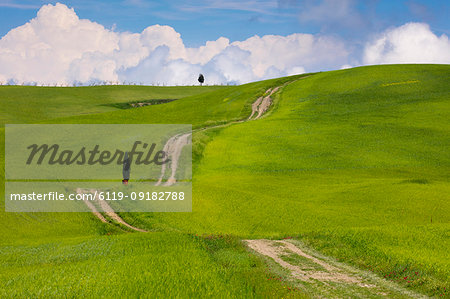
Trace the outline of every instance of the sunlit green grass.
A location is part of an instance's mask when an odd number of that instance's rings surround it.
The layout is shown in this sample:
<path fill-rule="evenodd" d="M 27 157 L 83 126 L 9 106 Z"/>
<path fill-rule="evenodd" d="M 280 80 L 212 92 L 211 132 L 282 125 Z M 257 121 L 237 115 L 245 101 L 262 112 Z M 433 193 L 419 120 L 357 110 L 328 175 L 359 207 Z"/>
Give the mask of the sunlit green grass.
<path fill-rule="evenodd" d="M 381 66 L 318 74 L 295 82 L 284 89 L 272 114 L 264 119 L 233 126 L 211 133 L 211 141 L 207 144 L 194 176 L 194 192 L 193 213 L 181 215 L 161 214 L 140 216 L 147 217 L 149 225 L 174 227 L 180 230 L 234 234 L 245 238 L 276 237 L 291 235 L 309 236 L 313 245 L 315 238 L 323 238 L 330 248 L 346 248 L 328 252 L 359 265 L 383 265 L 383 272 L 405 264 L 426 274 L 422 284 L 407 284 L 430 294 L 439 294 L 439 290 L 446 286 L 450 275 L 448 226 L 450 211 L 449 197 L 450 141 L 449 137 L 450 93 L 448 84 L 450 71 L 448 66 Z M 361 241 L 352 247 L 354 229 L 360 229 L 358 237 Z M 384 85 L 417 79 L 418 83 Z"/>
<path fill-rule="evenodd" d="M 249 253 L 236 237 L 220 237 L 207 235 L 197 236 L 182 232 L 174 233 L 166 232 L 142 234 L 125 233 L 115 226 L 102 223 L 90 213 L 10 213 L 0 212 L 0 219 L 0 274 L 0 297 L 119 297 L 135 297 L 144 295 L 148 297 L 261 297 L 288 296 L 296 290 L 289 288 L 290 282 L 268 280 L 267 268 L 259 258 Z M 5 100 L 5 110 L 9 112 L 7 122 L 102 123 L 192 123 L 202 126 L 224 122 L 246 115 L 253 100 L 278 82 L 270 81 L 251 85 L 243 92 L 237 87 L 213 88 L 202 88 L 206 93 L 177 100 L 177 106 L 170 103 L 154 106 L 100 114 L 86 115 L 104 109 L 114 110 L 110 107 L 98 105 L 125 101 L 120 95 L 126 88 L 118 88 L 109 96 L 104 95 L 105 88 L 86 88 L 97 101 L 87 102 L 83 110 L 77 110 L 75 103 L 63 99 L 65 106 L 55 100 L 55 105 L 60 108 L 48 114 L 51 104 L 33 114 L 23 114 L 13 109 Z M 145 94 L 145 90 L 134 97 L 123 96 L 128 100 L 155 98 L 171 98 L 186 95 L 186 87 L 160 89 L 161 93 Z M 16 106 L 26 102 L 16 97 L 13 101 Z M 4 210 L 4 201 L 0 200 L 0 207 Z M 1 129 L 1 136 L 4 141 L 4 129 Z M 2 141 L 2 153 L 4 157 L 4 142 Z M 64 89 L 71 96 L 76 96 L 70 93 L 70 89 Z M 4 181 L 4 168 L 0 174 Z M 0 196 L 4 198 L 3 186 Z M 72 93 L 80 89 L 71 89 Z"/>
<path fill-rule="evenodd" d="M 262 95 L 270 88 L 282 85 L 287 82 L 295 80 L 299 76 L 293 76 L 263 81 L 237 86 L 221 87 L 214 91 L 199 94 L 183 98 L 179 100 L 163 104 L 143 107 L 138 109 L 128 109 L 99 114 L 79 115 L 50 120 L 53 123 L 132 123 L 172 124 L 177 123 L 188 124 L 192 124 L 193 129 L 202 128 L 215 125 L 227 123 L 231 121 L 248 118 L 251 112 L 251 105 L 258 97 Z"/>
<path fill-rule="evenodd" d="M 22 123 L 37 122 L 53 118 L 111 111 L 119 109 L 114 104 L 118 104 L 155 99 L 178 99 L 197 94 L 229 88 L 225 86 L 209 86 L 169 87 L 139 86 L 106 86 L 84 87 L 42 87 L 20 86 L 0 86 L 0 120 L 2 124 L 7 123 Z"/>
<path fill-rule="evenodd" d="M 192 236 L 181 233 L 153 233 L 151 234 L 124 234 L 94 237 L 48 239 L 39 244 L 4 246 L 0 250 L 0 294 L 1 298 L 16 297 L 97 297 L 106 298 L 121 297 L 182 297 L 186 298 L 211 297 L 268 297 L 289 295 L 291 291 L 279 281 L 267 281 L 264 264 L 255 256 L 250 255 L 237 239 L 227 237 L 213 238 Z"/>
<path fill-rule="evenodd" d="M 131 213 L 120 215 L 132 224 L 162 233 L 122 235 L 118 229 L 103 225 L 90 214 L 0 214 L 1 234 L 5 236 L 4 247 L 11 251 L 11 256 L 2 260 L 3 268 L 14 280 L 3 282 L 4 294 L 11 296 L 21 287 L 30 288 L 29 295 L 36 295 L 46 284 L 37 278 L 36 289 L 20 279 L 30 280 L 53 270 L 65 278 L 70 288 L 60 285 L 50 285 L 42 294 L 84 294 L 98 296 L 103 288 L 99 279 L 85 281 L 85 292 L 73 285 L 72 274 L 80 267 L 93 277 L 112 272 L 112 277 L 127 277 L 123 282 L 111 288 L 112 295 L 121 290 L 135 294 L 167 295 L 166 290 L 158 289 L 162 283 L 168 283 L 175 296 L 190 296 L 193 289 L 203 296 L 259 296 L 284 295 L 288 284 L 267 284 L 263 265 L 256 264 L 236 239 L 243 238 L 278 238 L 290 236 L 301 239 L 326 254 L 379 274 L 391 280 L 423 293 L 438 296 L 449 286 L 450 208 L 449 199 L 450 149 L 450 91 L 449 87 L 450 67 L 441 65 L 394 65 L 367 67 L 315 74 L 285 86 L 275 98 L 275 104 L 268 116 L 258 120 L 194 132 L 193 138 L 194 172 L 192 213 Z M 252 102 L 270 87 L 282 85 L 300 77 L 292 77 L 230 87 L 188 97 L 169 103 L 141 108 L 107 112 L 99 114 L 80 115 L 74 110 L 29 118 L 28 122 L 75 123 L 187 123 L 198 129 L 246 118 L 250 114 Z M 45 246 L 53 246 L 71 255 L 78 255 L 78 248 L 67 243 L 63 236 L 71 237 L 91 248 L 110 248 L 105 258 L 93 254 L 84 256 L 81 263 L 76 258 L 66 260 L 57 267 L 25 267 L 22 249 L 36 252 L 32 259 L 39 265 L 47 265 L 49 260 L 39 257 Z M 144 273 L 141 279 L 156 287 L 152 291 L 128 278 L 133 268 L 138 273 Z M 231 234 L 231 240 L 191 237 L 196 234 Z M 187 284 L 172 282 L 179 274 L 187 281 L 200 281 L 190 290 Z M 159 261 L 157 248 L 163 238 L 168 238 Z M 146 273 L 151 269 L 163 276 L 163 281 Z M 123 256 L 118 256 L 111 248 L 121 248 Z M 165 267 L 172 267 L 179 272 L 164 272 Z M 183 266 L 193 265 L 191 272 L 182 270 Z M 184 260 L 187 251 L 192 259 Z M 132 264 L 135 260 L 144 262 L 138 265 Z M 24 121 L 18 114 L 17 121 Z M 62 106 L 55 111 L 67 109 Z"/>

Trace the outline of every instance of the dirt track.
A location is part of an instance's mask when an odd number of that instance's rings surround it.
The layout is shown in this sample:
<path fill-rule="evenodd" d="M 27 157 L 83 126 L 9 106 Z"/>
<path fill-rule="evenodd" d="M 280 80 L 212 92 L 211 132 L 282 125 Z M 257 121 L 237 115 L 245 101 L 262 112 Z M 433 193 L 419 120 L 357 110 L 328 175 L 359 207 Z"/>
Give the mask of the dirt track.
<path fill-rule="evenodd" d="M 114 211 L 105 200 L 100 200 L 97 195 L 92 202 L 88 200 L 83 201 L 89 208 L 96 217 L 101 221 L 105 223 L 110 223 L 97 209 L 94 203 L 96 203 L 110 219 L 115 221 L 133 230 L 141 232 L 146 232 L 148 231 L 133 226 L 124 221 L 119 215 L 114 212 Z M 80 194 L 84 193 L 85 194 L 89 193 L 94 195 L 97 193 L 95 189 L 85 189 L 77 188 L 77 193 Z"/>
<path fill-rule="evenodd" d="M 280 87 L 281 86 L 279 86 L 272 89 L 268 89 L 265 94 L 266 94 L 266 96 L 262 96 L 257 99 L 252 105 L 252 112 L 248 119 L 246 120 L 251 120 L 253 116 L 253 115 L 257 114 L 256 115 L 254 119 L 257 119 L 261 117 L 269 108 L 272 102 L 272 97 L 271 99 L 272 94 L 278 91 Z"/>
<path fill-rule="evenodd" d="M 259 239 L 257 240 L 247 240 L 245 241 L 250 248 L 261 254 L 271 258 L 282 267 L 291 271 L 292 276 L 303 281 L 314 280 L 325 282 L 331 281 L 336 282 L 340 282 L 356 284 L 362 287 L 373 287 L 375 286 L 363 283 L 361 279 L 344 272 L 340 269 L 324 261 L 310 255 L 306 253 L 291 243 L 285 240 L 275 241 L 263 239 Z M 312 265 L 302 266 L 294 265 L 282 259 L 282 257 L 289 254 L 295 254 L 304 258 L 310 261 Z"/>
<path fill-rule="evenodd" d="M 310 249 L 306 250 L 302 244 L 298 241 L 292 240 L 276 240 L 258 239 L 256 240 L 244 240 L 248 247 L 257 253 L 271 260 L 280 267 L 287 273 L 285 279 L 294 283 L 307 293 L 312 293 L 312 297 L 323 298 L 362 298 L 385 297 L 389 298 L 393 297 L 398 298 L 421 298 L 424 296 L 419 295 L 381 278 L 371 273 L 361 271 L 350 266 L 338 262 L 314 252 Z"/>
<path fill-rule="evenodd" d="M 178 166 L 178 161 L 182 151 L 183 147 L 191 142 L 191 138 L 192 134 L 190 132 L 185 134 L 179 134 L 172 137 L 167 141 L 163 149 L 163 150 L 168 156 L 170 158 L 171 174 L 164 186 L 170 186 L 176 183 L 176 179 L 175 177 Z M 157 186 L 161 184 L 165 174 L 166 168 L 166 164 L 162 165 L 161 173 L 160 177 L 155 186 Z"/>
<path fill-rule="evenodd" d="M 163 149 L 168 155 L 171 160 L 171 175 L 163 185 L 164 186 L 170 186 L 176 183 L 176 173 L 178 165 L 178 161 L 183 147 L 192 142 L 192 133 L 188 133 L 184 134 L 179 134 L 172 137 L 167 141 Z M 265 97 L 264 95 L 258 98 L 252 105 L 252 112 L 249 118 L 224 124 L 198 129 L 197 131 L 216 128 L 227 126 L 233 124 L 242 123 L 251 120 L 254 115 L 256 115 L 253 120 L 260 118 L 269 108 L 272 102 L 271 96 L 281 88 L 281 86 L 273 88 L 269 88 L 265 93 Z M 166 171 L 166 164 L 163 164 L 161 168 L 161 174 L 155 186 L 161 185 L 164 179 Z"/>

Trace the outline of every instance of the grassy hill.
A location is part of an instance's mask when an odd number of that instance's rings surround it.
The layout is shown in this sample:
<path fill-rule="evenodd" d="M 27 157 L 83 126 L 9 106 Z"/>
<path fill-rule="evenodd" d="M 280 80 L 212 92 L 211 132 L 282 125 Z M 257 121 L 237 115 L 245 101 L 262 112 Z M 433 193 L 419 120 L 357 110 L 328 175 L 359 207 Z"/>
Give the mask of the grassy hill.
<path fill-rule="evenodd" d="M 294 237 L 329 256 L 375 273 L 407 288 L 429 295 L 446 294 L 449 286 L 450 208 L 449 198 L 450 142 L 450 65 L 386 65 L 304 75 L 220 88 L 191 88 L 190 93 L 180 87 L 169 88 L 143 87 L 50 88 L 52 108 L 45 109 L 45 97 L 40 95 L 38 112 L 31 116 L 17 112 L 13 107 L 24 105 L 28 99 L 17 95 L 21 93 L 41 94 L 36 87 L 0 87 L 0 106 L 7 122 L 76 123 L 190 123 L 195 130 L 193 137 L 193 213 L 138 213 L 120 214 L 128 222 L 154 233 L 123 233 L 117 227 L 103 224 L 88 213 L 21 214 L 0 212 L 0 231 L 3 238 L 0 244 L 0 296 L 17 296 L 23 289 L 28 296 L 66 295 L 109 296 L 124 292 L 130 296 L 144 292 L 150 295 L 198 296 L 303 296 L 290 281 L 268 280 L 268 265 L 247 251 L 239 240 L 245 238 L 273 238 Z M 215 128 L 210 127 L 249 117 L 252 103 L 268 89 L 277 86 L 282 86 L 269 113 L 262 119 Z M 123 110 L 100 105 L 153 98 L 181 98 L 166 104 Z"/>
<path fill-rule="evenodd" d="M 138 101 L 142 101 L 156 99 L 177 99 L 200 93 L 227 88 L 227 86 L 206 86 L 160 87 L 138 86 L 104 86 L 82 87 L 44 87 L 22 86 L 0 86 L 1 99 L 0 112 L 0 119 L 1 123 L 24 123 L 37 122 L 57 117 L 106 112 L 118 109 L 116 104 Z"/>

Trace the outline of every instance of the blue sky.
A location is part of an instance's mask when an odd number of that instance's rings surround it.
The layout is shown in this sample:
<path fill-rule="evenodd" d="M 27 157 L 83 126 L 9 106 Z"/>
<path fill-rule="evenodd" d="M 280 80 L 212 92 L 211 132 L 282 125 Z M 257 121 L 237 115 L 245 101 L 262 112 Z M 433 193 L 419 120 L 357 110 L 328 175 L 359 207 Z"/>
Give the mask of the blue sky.
<path fill-rule="evenodd" d="M 60 1 L 74 9 L 80 18 L 91 20 L 118 31 L 140 32 L 150 25 L 159 24 L 169 25 L 180 33 L 186 46 L 198 46 L 209 40 L 214 40 L 223 35 L 232 41 L 245 39 L 256 34 L 261 36 L 269 34 L 286 35 L 294 33 L 319 33 L 335 35 L 348 39 L 356 40 L 365 35 L 376 33 L 390 27 L 402 25 L 407 22 L 426 22 L 437 35 L 444 33 L 449 34 L 450 27 L 449 8 L 449 0 L 382 0 L 352 1 L 348 0 L 338 1 L 287 0 L 271 1 L 266 0 L 240 1 L 236 0 L 228 1 L 177 1 L 118 0 L 76 1 Z M 55 3 L 59 1 L 0 0 L 0 36 L 4 36 L 9 30 L 25 23 L 34 17 L 41 6 L 48 3 Z M 342 13 L 336 12 L 336 8 L 326 2 L 335 2 L 343 9 Z"/>
<path fill-rule="evenodd" d="M 186 1 L 114 0 L 78 1 L 0 0 L 0 84 L 26 84 L 70 86 L 76 84 L 123 84 L 132 82 L 142 84 L 188 85 L 196 84 L 198 73 L 204 73 L 207 84 L 238 84 L 301 73 L 341 69 L 365 65 L 405 63 L 433 63 L 450 64 L 450 36 L 449 0 L 256 0 L 190 0 Z"/>

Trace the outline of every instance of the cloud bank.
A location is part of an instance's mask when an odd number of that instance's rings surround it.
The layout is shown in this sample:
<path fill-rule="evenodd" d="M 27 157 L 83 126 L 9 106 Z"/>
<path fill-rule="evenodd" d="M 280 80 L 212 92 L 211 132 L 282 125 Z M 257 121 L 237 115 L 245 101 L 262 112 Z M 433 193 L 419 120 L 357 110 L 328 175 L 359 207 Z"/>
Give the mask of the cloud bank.
<path fill-rule="evenodd" d="M 447 36 L 437 37 L 426 24 L 412 23 L 386 31 L 367 43 L 361 60 L 355 58 L 350 45 L 336 37 L 298 33 L 286 36 L 273 35 L 255 36 L 243 41 L 230 42 L 228 38 L 222 37 L 214 41 L 207 41 L 203 46 L 196 48 L 189 48 L 185 46 L 181 37 L 171 26 L 151 25 L 140 33 L 116 32 L 90 20 L 79 19 L 74 10 L 62 4 L 49 5 L 42 7 L 31 21 L 12 30 L 0 40 L 0 82 L 12 84 L 63 85 L 102 83 L 112 84 L 127 83 L 147 84 L 188 85 L 197 84 L 198 73 L 203 73 L 208 84 L 244 83 L 264 79 L 307 72 L 349 67 L 349 61 L 363 61 L 358 64 L 368 64 L 418 62 L 450 63 L 450 44 Z"/>
<path fill-rule="evenodd" d="M 369 42 L 366 47 L 364 53 L 364 64 L 382 64 L 405 63 L 429 63 L 446 64 L 450 63 L 450 42 L 447 36 L 443 35 L 439 37 L 432 32 L 427 24 L 421 23 L 409 23 L 399 27 L 388 30 L 383 33 L 373 41 Z"/>

